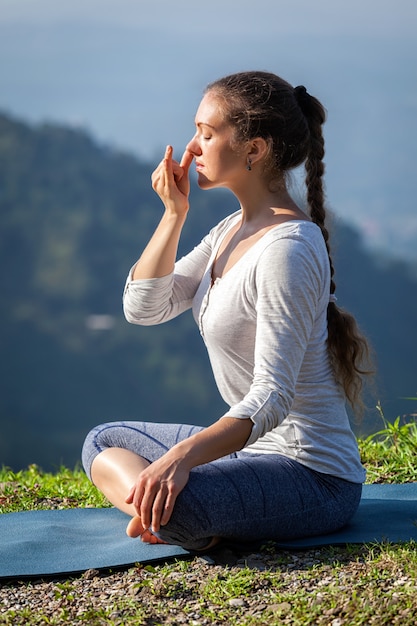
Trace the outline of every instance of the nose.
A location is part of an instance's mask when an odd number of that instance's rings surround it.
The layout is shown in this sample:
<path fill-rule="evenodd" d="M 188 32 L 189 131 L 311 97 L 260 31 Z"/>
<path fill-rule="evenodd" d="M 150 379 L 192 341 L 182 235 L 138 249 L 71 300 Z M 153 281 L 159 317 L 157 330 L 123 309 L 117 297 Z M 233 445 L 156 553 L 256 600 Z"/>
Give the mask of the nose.
<path fill-rule="evenodd" d="M 193 137 L 188 144 L 187 143 L 186 150 L 187 150 L 195 156 L 199 156 L 202 152 L 197 138 L 197 135 L 194 135 Z"/>

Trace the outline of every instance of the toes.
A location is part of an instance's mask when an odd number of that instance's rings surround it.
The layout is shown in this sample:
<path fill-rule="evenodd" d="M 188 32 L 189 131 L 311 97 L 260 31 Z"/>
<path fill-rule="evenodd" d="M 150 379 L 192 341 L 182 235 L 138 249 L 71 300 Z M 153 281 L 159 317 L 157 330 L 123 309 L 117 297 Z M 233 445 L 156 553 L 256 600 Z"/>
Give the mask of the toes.
<path fill-rule="evenodd" d="M 161 539 L 148 530 L 145 530 L 141 536 L 141 540 L 146 543 L 155 544 L 166 544 L 166 542 Z"/>
<path fill-rule="evenodd" d="M 149 529 L 145 529 L 142 524 L 139 516 L 134 516 L 130 521 L 126 529 L 126 533 L 128 536 L 133 538 L 140 537 L 144 543 L 157 544 L 163 544 L 167 543 L 152 533 Z"/>

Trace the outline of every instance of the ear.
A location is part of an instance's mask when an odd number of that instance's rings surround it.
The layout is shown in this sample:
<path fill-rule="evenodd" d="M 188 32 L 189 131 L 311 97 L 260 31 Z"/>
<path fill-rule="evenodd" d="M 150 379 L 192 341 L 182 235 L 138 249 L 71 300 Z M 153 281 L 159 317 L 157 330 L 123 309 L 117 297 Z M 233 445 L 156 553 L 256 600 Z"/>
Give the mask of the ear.
<path fill-rule="evenodd" d="M 246 158 L 250 160 L 253 165 L 256 161 L 261 161 L 265 157 L 268 152 L 269 147 L 268 142 L 264 139 L 259 137 L 254 139 L 249 142 L 247 147 Z"/>

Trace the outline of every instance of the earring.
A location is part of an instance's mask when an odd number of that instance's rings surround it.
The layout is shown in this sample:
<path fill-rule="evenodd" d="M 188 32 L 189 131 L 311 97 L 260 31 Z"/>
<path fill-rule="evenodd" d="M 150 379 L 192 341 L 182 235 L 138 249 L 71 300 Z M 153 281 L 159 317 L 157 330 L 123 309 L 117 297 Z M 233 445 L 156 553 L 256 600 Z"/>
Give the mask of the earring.
<path fill-rule="evenodd" d="M 252 159 L 248 158 L 246 169 L 249 171 L 253 170 L 252 169 L 251 164 L 251 160 Z"/>

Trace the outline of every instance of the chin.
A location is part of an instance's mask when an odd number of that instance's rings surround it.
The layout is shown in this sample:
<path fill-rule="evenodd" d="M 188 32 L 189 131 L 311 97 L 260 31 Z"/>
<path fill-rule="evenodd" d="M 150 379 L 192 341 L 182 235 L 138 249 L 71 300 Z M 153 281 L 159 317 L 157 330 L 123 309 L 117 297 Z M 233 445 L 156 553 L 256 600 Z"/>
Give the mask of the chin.
<path fill-rule="evenodd" d="M 197 183 L 200 189 L 209 189 L 217 187 L 217 185 L 212 181 L 208 179 L 208 178 L 201 174 L 198 175 Z"/>

